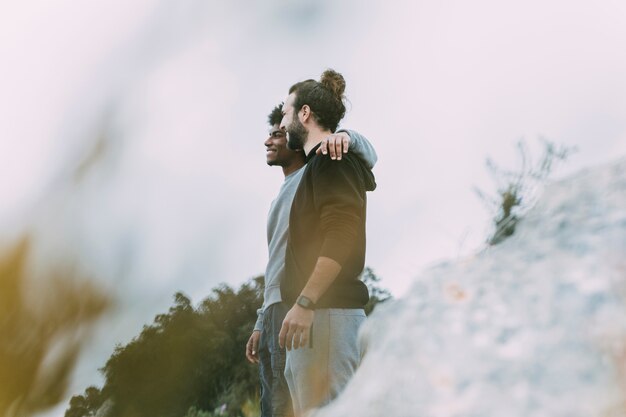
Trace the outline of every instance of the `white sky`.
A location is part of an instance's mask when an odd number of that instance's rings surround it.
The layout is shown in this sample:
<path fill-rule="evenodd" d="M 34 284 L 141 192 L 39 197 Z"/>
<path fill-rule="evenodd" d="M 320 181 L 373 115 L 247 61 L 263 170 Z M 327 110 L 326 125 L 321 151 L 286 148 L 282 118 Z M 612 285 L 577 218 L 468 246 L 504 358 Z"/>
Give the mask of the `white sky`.
<path fill-rule="evenodd" d="M 515 167 L 515 142 L 524 137 L 533 145 L 538 136 L 579 149 L 560 174 L 626 155 L 626 3 L 620 0 L 578 1 L 344 1 L 237 1 L 91 0 L 0 2 L 0 224 L 6 240 L 28 225 L 36 224 L 43 266 L 52 255 L 73 259 L 120 295 L 122 309 L 104 325 L 110 337 L 97 336 L 81 365 L 74 385 L 78 393 L 89 383 L 100 383 L 96 369 L 102 366 L 116 342 L 125 342 L 171 303 L 173 291 L 182 290 L 198 302 L 220 281 L 236 285 L 264 271 L 266 259 L 265 217 L 282 180 L 281 170 L 265 166 L 266 117 L 295 81 L 317 77 L 328 66 L 344 73 L 351 105 L 342 125 L 367 135 L 378 151 L 377 190 L 369 196 L 367 263 L 383 278 L 383 285 L 400 296 L 422 269 L 436 261 L 464 256 L 481 247 L 487 232 L 489 216 L 472 187 L 494 190 L 483 161 L 489 156 L 504 166 Z M 106 139 L 104 156 L 80 186 L 72 188 L 69 178 L 81 159 L 103 135 Z"/>

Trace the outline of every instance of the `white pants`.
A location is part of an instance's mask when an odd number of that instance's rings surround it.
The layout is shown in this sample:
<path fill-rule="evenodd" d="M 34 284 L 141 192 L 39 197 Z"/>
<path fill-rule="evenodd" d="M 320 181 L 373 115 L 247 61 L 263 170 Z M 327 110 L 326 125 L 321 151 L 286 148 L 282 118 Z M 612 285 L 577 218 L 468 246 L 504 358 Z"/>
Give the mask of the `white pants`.
<path fill-rule="evenodd" d="M 287 351 L 285 374 L 291 395 L 295 414 L 297 417 L 310 410 L 323 406 L 338 396 L 353 375 L 361 361 L 364 350 L 358 343 L 357 339 L 358 331 L 366 317 L 363 309 L 317 309 L 315 313 L 314 320 L 311 331 L 311 343 L 307 347 Z"/>

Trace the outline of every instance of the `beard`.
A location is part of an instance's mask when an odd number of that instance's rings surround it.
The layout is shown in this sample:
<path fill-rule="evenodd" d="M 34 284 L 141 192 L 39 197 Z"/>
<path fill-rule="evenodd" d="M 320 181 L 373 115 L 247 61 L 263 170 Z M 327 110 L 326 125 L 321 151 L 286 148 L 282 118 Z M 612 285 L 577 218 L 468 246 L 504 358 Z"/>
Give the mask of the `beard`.
<path fill-rule="evenodd" d="M 308 132 L 296 116 L 292 122 L 287 126 L 288 140 L 288 144 L 289 149 L 294 150 L 300 150 L 304 149 L 304 144 L 308 136 Z"/>

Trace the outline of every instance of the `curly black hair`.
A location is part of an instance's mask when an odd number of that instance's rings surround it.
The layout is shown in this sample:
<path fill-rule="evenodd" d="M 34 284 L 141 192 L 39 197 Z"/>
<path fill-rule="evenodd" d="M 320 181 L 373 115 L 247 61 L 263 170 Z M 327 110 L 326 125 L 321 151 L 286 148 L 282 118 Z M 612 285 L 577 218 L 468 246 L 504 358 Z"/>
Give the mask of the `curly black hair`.
<path fill-rule="evenodd" d="M 270 126 L 273 126 L 280 123 L 282 119 L 283 115 L 282 114 L 283 103 L 282 102 L 276 106 L 271 112 L 268 116 L 268 122 Z"/>

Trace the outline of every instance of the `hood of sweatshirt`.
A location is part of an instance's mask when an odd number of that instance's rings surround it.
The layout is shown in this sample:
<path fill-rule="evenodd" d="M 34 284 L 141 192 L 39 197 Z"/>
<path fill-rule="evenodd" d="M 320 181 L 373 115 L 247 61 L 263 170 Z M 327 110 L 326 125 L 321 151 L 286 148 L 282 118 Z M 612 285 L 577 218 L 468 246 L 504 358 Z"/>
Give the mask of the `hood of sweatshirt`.
<path fill-rule="evenodd" d="M 366 191 L 374 191 L 377 185 L 375 181 L 375 177 L 371 169 L 367 168 L 363 162 L 358 158 L 354 158 L 358 161 L 358 165 L 362 173 L 362 176 L 364 180 L 365 186 Z"/>

